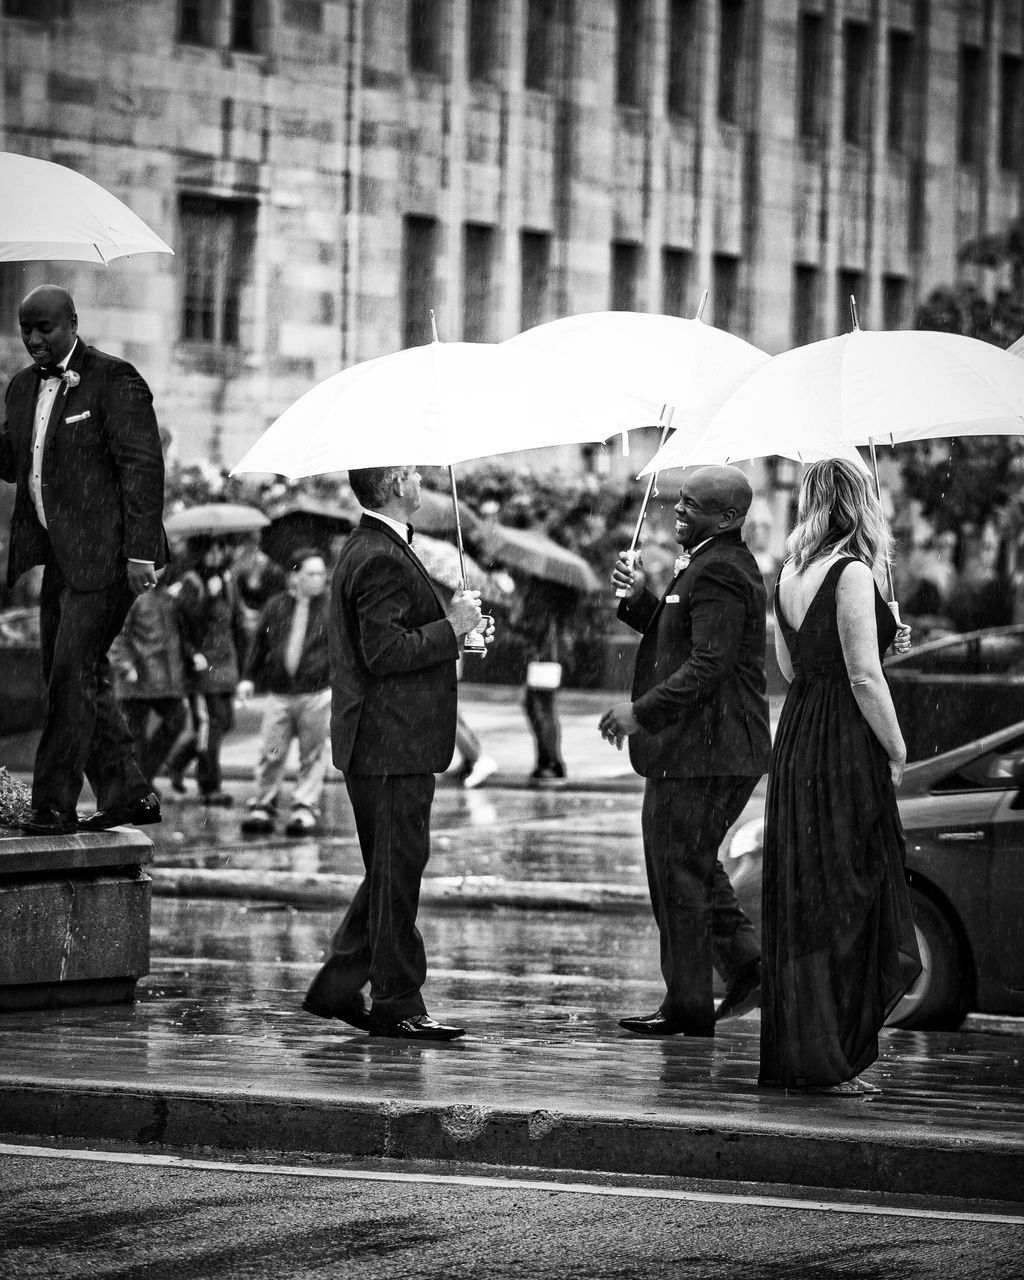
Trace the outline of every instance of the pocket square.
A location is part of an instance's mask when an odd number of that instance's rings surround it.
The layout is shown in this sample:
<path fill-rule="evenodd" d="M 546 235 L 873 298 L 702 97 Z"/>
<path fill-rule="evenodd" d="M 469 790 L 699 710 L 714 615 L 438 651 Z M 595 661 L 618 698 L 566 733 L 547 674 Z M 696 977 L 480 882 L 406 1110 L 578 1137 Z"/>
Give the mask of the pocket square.
<path fill-rule="evenodd" d="M 665 604 L 672 604 L 679 603 L 680 598 L 678 594 L 670 594 L 665 597 Z"/>
<path fill-rule="evenodd" d="M 91 415 L 91 411 L 87 410 L 84 412 L 66 417 L 64 420 L 66 424 L 71 424 L 79 422 L 89 418 Z"/>

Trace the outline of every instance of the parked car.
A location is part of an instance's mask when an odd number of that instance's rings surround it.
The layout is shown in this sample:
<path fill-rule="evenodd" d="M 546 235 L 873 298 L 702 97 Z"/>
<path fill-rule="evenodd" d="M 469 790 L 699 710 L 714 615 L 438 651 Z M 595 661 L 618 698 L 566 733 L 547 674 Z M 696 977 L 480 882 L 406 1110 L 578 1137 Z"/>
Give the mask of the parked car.
<path fill-rule="evenodd" d="M 1024 719 L 1024 625 L 1016 624 L 948 636 L 915 646 L 910 653 L 886 660 L 886 673 L 911 761 L 925 759 Z"/>
<path fill-rule="evenodd" d="M 1024 949 L 1020 942 L 1020 905 L 1024 900 L 1024 723 L 1019 723 L 907 768 L 897 800 L 907 839 L 907 870 L 924 970 L 920 978 L 890 1017 L 889 1025 L 920 1029 L 956 1028 L 968 1011 L 1024 1016 Z M 728 845 L 726 864 L 744 910 L 760 924 L 763 817 L 739 825 Z"/>

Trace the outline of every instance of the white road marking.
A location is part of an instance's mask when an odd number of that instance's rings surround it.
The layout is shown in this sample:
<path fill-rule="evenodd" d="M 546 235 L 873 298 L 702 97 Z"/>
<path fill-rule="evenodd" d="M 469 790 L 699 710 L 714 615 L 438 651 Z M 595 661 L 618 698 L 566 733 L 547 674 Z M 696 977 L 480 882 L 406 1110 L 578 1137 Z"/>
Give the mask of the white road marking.
<path fill-rule="evenodd" d="M 0 1157 L 6 1156 L 159 1167 L 175 1169 L 274 1176 L 432 1185 L 493 1190 L 560 1192 L 579 1195 L 662 1200 L 863 1215 L 994 1224 L 1024 1227 L 1024 1213 L 1017 1215 L 966 1212 L 749 1195 L 617 1186 L 613 1185 L 461 1175 L 367 1171 L 308 1166 L 267 1165 L 196 1159 L 161 1154 L 62 1149 L 0 1143 Z"/>

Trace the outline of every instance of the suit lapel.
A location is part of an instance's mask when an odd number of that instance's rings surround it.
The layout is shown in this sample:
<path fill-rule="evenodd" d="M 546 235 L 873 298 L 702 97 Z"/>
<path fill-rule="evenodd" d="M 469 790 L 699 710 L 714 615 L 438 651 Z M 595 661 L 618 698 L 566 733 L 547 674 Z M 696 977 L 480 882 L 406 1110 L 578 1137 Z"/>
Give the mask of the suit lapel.
<path fill-rule="evenodd" d="M 62 380 L 53 401 L 47 423 L 43 457 L 45 462 L 52 452 L 57 434 L 58 425 L 67 409 L 70 398 L 74 396 L 81 385 L 81 369 L 85 358 L 86 348 L 83 339 L 79 338 L 67 366 L 67 371 L 72 371 L 79 375 L 79 384 L 72 389 L 67 382 Z"/>
<path fill-rule="evenodd" d="M 423 578 L 437 602 L 443 616 L 447 615 L 447 605 L 440 595 L 433 580 L 428 573 L 412 547 L 407 540 L 402 538 L 388 525 L 365 514 L 361 522 L 361 527 L 384 533 L 402 549 L 406 557 Z"/>

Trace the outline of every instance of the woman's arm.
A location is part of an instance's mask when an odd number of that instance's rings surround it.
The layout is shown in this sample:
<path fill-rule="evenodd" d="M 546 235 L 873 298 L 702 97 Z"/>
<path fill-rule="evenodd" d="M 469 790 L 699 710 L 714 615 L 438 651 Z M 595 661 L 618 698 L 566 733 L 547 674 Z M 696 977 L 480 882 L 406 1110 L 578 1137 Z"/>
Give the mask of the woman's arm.
<path fill-rule="evenodd" d="M 900 784 L 906 759 L 906 749 L 889 689 L 882 672 L 875 615 L 875 585 L 870 569 L 860 562 L 851 562 L 840 575 L 836 593 L 839 636 L 850 683 L 858 708 L 886 752 L 894 785 Z"/>
<path fill-rule="evenodd" d="M 792 683 L 794 673 L 791 658 L 783 631 L 776 612 L 773 630 L 774 644 L 777 662 L 781 672 L 787 683 Z"/>

